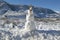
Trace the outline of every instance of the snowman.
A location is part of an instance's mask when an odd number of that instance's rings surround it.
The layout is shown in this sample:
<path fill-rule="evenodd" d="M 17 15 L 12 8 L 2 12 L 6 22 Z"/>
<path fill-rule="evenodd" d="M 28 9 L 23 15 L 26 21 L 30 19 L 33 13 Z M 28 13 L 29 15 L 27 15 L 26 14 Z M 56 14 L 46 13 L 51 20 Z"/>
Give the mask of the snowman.
<path fill-rule="evenodd" d="M 25 29 L 27 29 L 29 31 L 37 29 L 35 28 L 34 17 L 34 16 L 32 8 L 32 5 L 31 7 L 30 5 L 29 10 L 27 10 L 28 12 L 26 16 L 26 18 Z"/>

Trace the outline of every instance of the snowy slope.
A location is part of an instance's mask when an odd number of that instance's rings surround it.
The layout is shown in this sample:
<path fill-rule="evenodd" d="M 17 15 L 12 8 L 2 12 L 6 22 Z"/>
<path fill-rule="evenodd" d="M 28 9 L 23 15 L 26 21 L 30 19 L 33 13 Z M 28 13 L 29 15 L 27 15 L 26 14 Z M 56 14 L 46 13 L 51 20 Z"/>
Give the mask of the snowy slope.
<path fill-rule="evenodd" d="M 4 13 L 8 11 L 6 10 L 10 10 L 10 9 L 6 2 L 2 0 L 0 0 L 0 15 L 4 14 Z"/>
<path fill-rule="evenodd" d="M 12 5 L 2 0 L 3 1 L 0 0 L 0 15 L 5 14 L 7 12 L 9 11 L 7 10 L 18 12 L 16 13 L 26 11 L 29 7 L 29 5 Z M 37 7 L 32 6 L 33 8 L 34 13 L 35 17 L 42 18 L 60 18 L 60 14 L 59 14 L 56 12 L 52 10 L 47 8 Z M 25 13 L 24 12 L 24 14 L 25 14 Z"/>

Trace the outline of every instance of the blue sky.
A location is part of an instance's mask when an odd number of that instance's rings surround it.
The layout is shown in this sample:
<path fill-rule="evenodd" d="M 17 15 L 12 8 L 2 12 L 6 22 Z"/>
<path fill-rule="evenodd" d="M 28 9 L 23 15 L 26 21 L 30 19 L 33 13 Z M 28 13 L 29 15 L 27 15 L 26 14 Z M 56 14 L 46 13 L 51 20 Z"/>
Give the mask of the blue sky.
<path fill-rule="evenodd" d="M 38 7 L 48 8 L 54 10 L 60 11 L 60 0 L 4 0 L 7 2 L 11 4 L 16 4 L 21 5 L 19 4 L 24 5 L 30 5 L 31 4 Z"/>

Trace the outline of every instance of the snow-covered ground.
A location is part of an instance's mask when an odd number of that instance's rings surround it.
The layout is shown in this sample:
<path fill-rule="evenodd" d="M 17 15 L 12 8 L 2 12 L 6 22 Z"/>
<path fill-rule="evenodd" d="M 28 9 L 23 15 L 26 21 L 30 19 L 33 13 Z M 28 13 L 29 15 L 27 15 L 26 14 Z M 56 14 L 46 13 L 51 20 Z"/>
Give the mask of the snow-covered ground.
<path fill-rule="evenodd" d="M 60 21 L 56 21 L 58 22 L 46 22 L 48 23 L 44 22 L 36 22 L 36 28 L 39 30 L 60 30 Z"/>
<path fill-rule="evenodd" d="M 44 22 L 40 21 L 42 22 L 36 21 L 35 22 L 36 26 L 36 30 L 27 31 L 30 29 L 25 28 L 27 29 L 24 28 L 25 20 L 26 19 L 22 19 L 17 21 L 15 20 L 13 21 L 17 23 L 15 26 L 13 22 L 11 22 L 13 20 L 10 20 L 10 21 L 8 24 L 6 20 L 0 20 L 1 21 L 0 26 L 0 40 L 60 40 L 60 30 L 59 32 L 60 28 L 60 22 L 56 21 L 58 22 L 49 22 L 45 23 L 47 22 Z M 14 26 L 13 27 L 13 25 L 14 25 Z"/>

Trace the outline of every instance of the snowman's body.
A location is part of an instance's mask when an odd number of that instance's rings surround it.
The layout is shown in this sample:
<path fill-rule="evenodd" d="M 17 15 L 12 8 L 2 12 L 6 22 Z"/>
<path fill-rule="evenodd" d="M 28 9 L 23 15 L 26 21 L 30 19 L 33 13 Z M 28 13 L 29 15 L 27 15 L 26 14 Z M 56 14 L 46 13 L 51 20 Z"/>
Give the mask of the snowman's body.
<path fill-rule="evenodd" d="M 33 11 L 28 10 L 28 15 L 27 13 L 26 18 L 25 29 L 26 29 L 30 30 L 28 31 L 35 30 L 35 28 L 34 17 Z"/>

